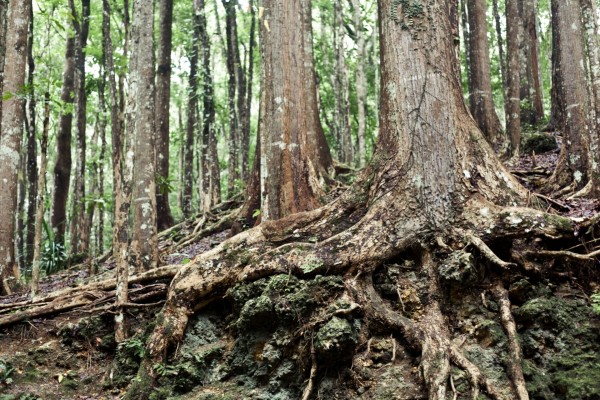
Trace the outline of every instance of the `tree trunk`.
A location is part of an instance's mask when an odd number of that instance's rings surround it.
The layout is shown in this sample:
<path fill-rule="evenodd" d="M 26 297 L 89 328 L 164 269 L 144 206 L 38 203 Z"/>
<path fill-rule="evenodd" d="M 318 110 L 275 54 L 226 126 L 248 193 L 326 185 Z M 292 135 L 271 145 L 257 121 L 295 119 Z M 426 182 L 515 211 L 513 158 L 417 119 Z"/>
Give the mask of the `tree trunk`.
<path fill-rule="evenodd" d="M 534 125 L 543 119 L 544 115 L 542 93 L 539 59 L 539 49 L 538 28 L 537 19 L 538 15 L 537 8 L 537 0 L 520 0 L 520 10 L 522 27 L 520 32 L 521 60 L 521 100 L 524 100 L 526 106 L 522 110 L 522 117 L 523 121 L 529 124 Z"/>
<path fill-rule="evenodd" d="M 170 117 L 171 75 L 172 30 L 173 16 L 173 0 L 159 0 L 159 38 L 157 56 L 156 101 L 156 174 L 159 181 L 156 192 L 157 210 L 157 226 L 159 231 L 164 230 L 175 224 L 169 204 L 169 159 Z"/>
<path fill-rule="evenodd" d="M 0 93 L 3 93 L 4 69 L 5 62 L 6 44 L 6 28 L 7 22 L 6 17 L 8 6 L 9 0 L 0 0 Z M 0 101 L 0 122 L 2 121 L 2 117 L 3 101 Z M 0 139 L 2 136 L 2 132 L 0 128 Z"/>
<path fill-rule="evenodd" d="M 469 34 L 470 43 L 469 48 L 470 53 L 469 57 L 471 77 L 470 94 L 470 107 L 471 113 L 489 143 L 496 147 L 503 145 L 502 129 L 494 107 L 493 96 L 491 84 L 491 73 L 487 35 L 486 0 L 468 0 Z"/>
<path fill-rule="evenodd" d="M 340 161 L 349 165 L 353 164 L 353 147 L 351 131 L 349 94 L 349 87 L 348 68 L 345 55 L 346 51 L 344 44 L 345 39 L 344 14 L 343 0 L 336 0 L 334 7 L 334 35 L 335 57 L 334 67 L 335 81 L 334 89 L 335 93 L 335 107 L 338 148 L 339 148 L 338 157 Z"/>
<path fill-rule="evenodd" d="M 27 59 L 27 39 L 32 5 L 30 0 L 10 2 L 7 17 L 7 23 L 5 79 L 2 97 L 3 107 L 1 126 L 3 131 L 0 140 L 0 198 L 0 277 L 2 283 L 0 294 L 10 294 L 16 285 L 19 275 L 15 254 L 15 216 L 17 212 L 17 195 L 18 173 L 24 117 L 24 99 L 20 94 L 25 82 Z"/>
<path fill-rule="evenodd" d="M 25 246 L 26 252 L 25 265 L 31 265 L 33 257 L 35 233 L 36 205 L 38 186 L 37 149 L 36 126 L 36 105 L 34 79 L 35 67 L 35 61 L 33 55 L 33 39 L 34 31 L 33 8 L 31 12 L 28 39 L 28 67 L 27 84 L 29 88 L 29 92 L 27 98 L 27 112 L 26 110 L 27 122 L 27 154 L 26 158 L 27 162 L 28 203 L 27 212 L 27 221 Z"/>
<path fill-rule="evenodd" d="M 365 71 L 366 53 L 365 49 L 364 28 L 361 19 L 362 13 L 361 2 L 358 0 L 352 0 L 354 23 L 356 36 L 357 54 L 356 87 L 358 114 L 358 127 L 357 134 L 358 144 L 356 162 L 359 167 L 364 167 L 366 160 L 366 107 L 367 85 Z"/>
<path fill-rule="evenodd" d="M 293 213 L 313 209 L 319 205 L 319 199 L 322 194 L 322 175 L 320 155 L 314 145 L 317 141 L 309 141 L 323 129 L 318 122 L 318 109 L 314 73 L 310 73 L 304 65 L 313 63 L 311 45 L 304 40 L 306 34 L 306 24 L 293 23 L 299 14 L 306 19 L 306 0 L 295 0 L 289 2 L 271 1 L 264 4 L 265 12 L 260 30 L 261 36 L 262 84 L 260 125 L 261 139 L 261 191 L 262 195 L 261 214 L 262 220 L 278 219 Z"/>
<path fill-rule="evenodd" d="M 61 93 L 61 102 L 65 105 L 61 111 L 59 119 L 57 138 L 57 153 L 61 157 L 57 157 L 54 172 L 53 208 L 51 218 L 51 223 L 52 227 L 55 232 L 55 240 L 59 243 L 64 244 L 64 239 L 67 221 L 66 209 L 70 185 L 72 161 L 71 154 L 71 145 L 72 123 L 73 118 L 72 107 L 74 100 L 73 93 L 75 89 L 75 36 L 68 35 L 66 45 L 65 62 L 63 74 L 63 79 Z"/>
<path fill-rule="evenodd" d="M 589 73 L 591 85 L 592 102 L 595 119 L 595 130 L 600 126 L 600 49 L 598 39 L 599 30 L 596 3 L 591 0 L 581 0 L 582 12 L 583 20 L 586 32 L 587 55 L 589 62 Z M 597 134 L 597 132 L 591 134 Z"/>
<path fill-rule="evenodd" d="M 558 128 L 562 131 L 564 139 L 557 167 L 550 181 L 553 191 L 569 186 L 576 190 L 582 189 L 592 177 L 590 173 L 591 165 L 588 99 L 586 88 L 587 82 L 586 70 L 581 67 L 586 65 L 585 58 L 583 33 L 579 0 L 553 0 L 551 4 L 552 12 L 552 30 L 556 56 L 555 75 L 556 79 L 553 83 L 556 91 L 555 99 L 561 101 L 557 107 L 561 116 L 559 120 L 561 124 Z"/>
<path fill-rule="evenodd" d="M 198 77 L 197 79 L 200 27 L 199 16 L 195 10 L 192 18 L 193 24 L 191 47 L 189 51 L 190 72 L 188 83 L 188 105 L 187 122 L 185 140 L 185 144 L 183 148 L 183 167 L 182 171 L 183 181 L 183 210 L 184 216 L 188 218 L 192 216 L 193 210 L 194 165 L 194 150 L 195 152 L 194 139 L 197 131 L 199 127 L 197 118 L 198 108 Z"/>
<path fill-rule="evenodd" d="M 44 98 L 44 116 L 42 134 L 40 145 L 40 162 L 38 176 L 37 190 L 38 196 L 34 204 L 36 209 L 34 226 L 35 230 L 33 246 L 32 250 L 33 254 L 32 261 L 31 294 L 32 299 L 36 295 L 39 289 L 40 264 L 41 260 L 43 224 L 44 208 L 45 192 L 46 186 L 45 179 L 47 163 L 47 155 L 48 139 L 50 120 L 50 94 L 46 92 Z"/>
<path fill-rule="evenodd" d="M 520 117 L 521 113 L 520 106 L 520 67 L 519 63 L 520 21 L 517 0 L 506 0 L 507 51 L 508 53 L 507 66 L 507 80 L 505 92 L 506 104 L 505 102 L 506 122 L 506 130 L 510 140 L 511 149 L 510 150 L 512 156 L 515 157 L 519 155 L 519 151 L 521 131 L 521 126 Z"/>
<path fill-rule="evenodd" d="M 199 15 L 200 33 L 200 51 L 202 55 L 202 100 L 203 104 L 202 111 L 202 135 L 198 138 L 201 143 L 201 168 L 202 172 L 201 185 L 201 207 L 204 212 L 210 211 L 216 200 L 216 193 L 220 193 L 220 180 L 218 176 L 219 171 L 218 158 L 216 150 L 215 115 L 214 92 L 213 81 L 211 67 L 211 51 L 210 40 L 207 27 L 205 4 L 204 0 L 200 0 L 194 5 L 198 5 L 196 11 Z"/>
<path fill-rule="evenodd" d="M 242 179 L 247 185 L 250 178 L 249 162 L 250 148 L 251 120 L 251 116 L 253 93 L 254 63 L 254 53 L 256 41 L 255 42 L 256 19 L 254 4 L 254 0 L 250 0 L 249 5 L 250 14 L 251 21 L 249 43 L 249 47 L 247 55 L 247 65 L 246 69 L 247 73 L 246 104 L 244 117 L 241 121 L 241 132 L 242 136 L 241 141 L 242 165 Z"/>
<path fill-rule="evenodd" d="M 507 88 L 507 78 L 506 74 L 507 62 L 505 58 L 504 43 L 502 32 L 502 26 L 500 14 L 498 7 L 498 0 L 493 0 L 493 11 L 495 26 L 496 36 L 498 45 L 499 63 L 500 68 L 502 85 L 503 89 L 503 94 L 505 105 L 507 101 L 506 95 L 507 95 L 505 88 Z M 506 3 L 505 6 L 506 9 Z"/>
<path fill-rule="evenodd" d="M 154 6 L 146 4 L 145 0 L 135 0 L 133 11 L 132 39 L 135 44 L 132 53 L 135 63 L 130 73 L 130 78 L 132 82 L 130 95 L 135 97 L 136 110 L 135 115 L 135 153 L 133 180 L 133 229 L 131 247 L 131 256 L 132 262 L 140 272 L 156 268 L 158 264 L 158 257 L 156 213 L 155 154 L 154 150 L 155 138 L 155 109 L 154 105 L 155 93 L 154 20 Z"/>
<path fill-rule="evenodd" d="M 124 140 L 124 131 L 122 130 L 121 113 L 116 82 L 110 24 L 111 12 L 109 0 L 103 0 L 103 51 L 109 88 L 112 143 L 113 187 L 114 217 L 112 241 L 113 249 L 113 256 L 116 262 L 117 276 L 116 302 L 117 308 L 115 318 L 115 340 L 120 342 L 126 339 L 125 315 L 122 305 L 127 303 L 128 291 L 129 247 L 129 226 L 128 221 L 130 204 L 131 186 L 124 182 L 124 164 L 123 160 Z"/>
<path fill-rule="evenodd" d="M 463 38 L 463 42 L 465 50 L 464 53 L 465 61 L 464 65 L 466 81 L 467 88 L 471 88 L 470 53 L 470 32 L 469 19 L 468 12 L 466 4 L 468 0 L 460 0 L 461 14 L 461 19 Z"/>
<path fill-rule="evenodd" d="M 90 0 L 81 0 L 81 13 L 77 12 L 73 0 L 69 0 L 75 33 L 75 105 L 74 109 L 76 117 L 76 158 L 74 188 L 70 228 L 70 235 L 71 243 L 70 254 L 86 254 L 89 250 L 90 231 L 91 227 L 86 227 L 86 206 L 85 202 L 86 190 L 85 185 L 86 169 L 86 154 L 87 146 L 86 139 L 87 117 L 87 107 L 85 65 L 85 52 L 89 31 Z"/>
<path fill-rule="evenodd" d="M 227 55 L 226 60 L 228 75 L 228 92 L 229 126 L 228 145 L 229 153 L 227 194 L 228 198 L 234 195 L 236 182 L 239 178 L 238 171 L 239 137 L 238 126 L 239 128 L 238 113 L 236 109 L 236 92 L 239 76 L 237 72 L 237 68 L 239 64 L 239 55 L 237 33 L 237 28 L 235 7 L 237 6 L 237 1 L 231 0 L 223 0 L 223 4 L 226 12 L 226 31 Z"/>

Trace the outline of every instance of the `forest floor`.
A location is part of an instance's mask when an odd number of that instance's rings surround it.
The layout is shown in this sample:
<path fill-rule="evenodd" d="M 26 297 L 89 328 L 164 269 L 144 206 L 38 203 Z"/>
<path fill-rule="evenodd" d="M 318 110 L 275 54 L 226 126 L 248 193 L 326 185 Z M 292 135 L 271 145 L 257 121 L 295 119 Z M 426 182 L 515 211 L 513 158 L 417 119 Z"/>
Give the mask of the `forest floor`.
<path fill-rule="evenodd" d="M 307 354 L 306 341 L 298 343 L 298 327 L 290 324 L 290 316 L 301 322 L 316 305 L 342 301 L 335 294 L 343 292 L 343 281 L 335 277 L 316 277 L 310 282 L 286 275 L 272 277 L 230 289 L 225 296 L 227 301 L 212 303 L 190 321 L 185 339 L 167 365 L 156 366 L 161 377 L 154 399 L 297 399 L 306 383 L 306 372 L 310 367 L 310 359 L 301 359 Z M 14 306 L 29 301 L 26 293 L 0 298 L 0 400 L 119 399 L 134 376 L 145 349 L 145 340 L 152 330 L 175 269 L 163 276 L 131 284 L 131 291 L 144 306 L 128 310 L 131 338 L 117 347 L 114 340 L 113 317 L 114 288 L 90 289 L 82 304 L 66 310 L 1 326 L 2 318 L 31 309 L 31 305 Z M 575 264 L 571 261 L 548 261 L 556 271 L 551 279 L 544 278 L 537 270 L 547 268 L 540 263 L 529 276 L 518 274 L 512 279 L 509 292 L 523 348 L 525 378 L 532 399 L 600 399 L 600 317 L 592 312 L 590 294 L 600 288 L 596 283 L 598 262 Z M 404 340 L 394 335 L 374 334 L 363 348 L 355 348 L 361 318 L 350 313 L 344 318 L 334 317 L 313 336 L 312 342 L 326 343 L 320 351 L 325 371 L 320 376 L 314 398 L 327 399 L 427 399 L 424 382 L 419 371 L 419 357 Z M 466 355 L 499 384 L 510 385 L 504 370 L 507 343 L 498 316 L 498 307 L 482 281 L 459 291 L 451 289 L 446 298 L 450 323 Z M 217 226 L 229 208 L 207 220 L 199 218 L 185 222 L 162 237 L 160 244 L 163 265 L 181 266 L 230 237 L 229 229 L 211 231 L 207 226 Z M 410 315 L 423 312 L 417 291 L 419 276 L 410 260 L 400 259 L 375 272 L 374 285 L 381 296 Z M 68 295 L 68 289 L 114 277 L 114 263 L 108 258 L 97 265 L 97 274 L 90 276 L 90 262 L 47 277 L 41 282 L 41 297 L 60 291 Z M 551 175 L 558 156 L 558 149 L 524 155 L 508 164 L 509 168 L 535 195 L 544 179 Z M 588 218 L 598 214 L 600 206 L 597 200 L 550 199 L 551 212 L 576 218 Z M 450 386 L 455 399 L 469 399 L 468 378 L 464 372 L 453 367 Z M 265 309 L 265 301 L 277 311 L 276 322 Z M 536 244 L 522 242 L 523 249 Z M 49 296 L 47 304 L 57 301 Z"/>

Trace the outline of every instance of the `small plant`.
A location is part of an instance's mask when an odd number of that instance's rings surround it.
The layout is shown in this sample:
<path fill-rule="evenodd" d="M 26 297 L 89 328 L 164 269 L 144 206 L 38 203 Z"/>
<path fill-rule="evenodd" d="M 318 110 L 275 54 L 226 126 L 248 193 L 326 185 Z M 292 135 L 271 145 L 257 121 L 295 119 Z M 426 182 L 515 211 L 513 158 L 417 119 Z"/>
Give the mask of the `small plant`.
<path fill-rule="evenodd" d="M 14 381 L 11 377 L 14 372 L 15 372 L 15 368 L 9 363 L 5 361 L 2 359 L 0 359 L 0 385 L 9 385 Z"/>
<path fill-rule="evenodd" d="M 594 293 L 591 297 L 592 305 L 592 307 L 595 313 L 600 314 L 600 292 L 596 292 L 598 293 Z"/>
<path fill-rule="evenodd" d="M 48 275 L 56 272 L 64 268 L 67 260 L 67 253 L 64 244 L 56 241 L 53 233 L 46 221 L 43 221 L 43 225 L 47 238 L 42 247 L 42 255 L 40 265 L 42 270 Z"/>
<path fill-rule="evenodd" d="M 133 337 L 120 343 L 118 346 L 118 351 L 132 355 L 140 359 L 144 357 L 145 353 L 145 344 L 141 339 L 137 337 Z"/>
<path fill-rule="evenodd" d="M 178 375 L 178 368 L 175 366 L 167 365 L 163 363 L 161 363 L 154 365 L 154 369 L 159 376 L 173 376 Z"/>

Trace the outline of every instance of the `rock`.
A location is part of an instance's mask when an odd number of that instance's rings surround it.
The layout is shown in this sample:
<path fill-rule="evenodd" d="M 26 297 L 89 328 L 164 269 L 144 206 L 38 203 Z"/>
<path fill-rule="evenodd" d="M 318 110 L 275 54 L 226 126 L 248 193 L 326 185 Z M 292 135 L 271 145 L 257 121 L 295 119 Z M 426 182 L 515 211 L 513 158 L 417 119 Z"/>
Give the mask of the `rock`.
<path fill-rule="evenodd" d="M 341 359 L 347 359 L 353 357 L 353 349 L 357 342 L 357 336 L 353 328 L 348 320 L 334 316 L 324 325 L 319 329 L 315 337 L 315 350 L 319 358 L 326 363 L 333 361 L 339 363 Z"/>

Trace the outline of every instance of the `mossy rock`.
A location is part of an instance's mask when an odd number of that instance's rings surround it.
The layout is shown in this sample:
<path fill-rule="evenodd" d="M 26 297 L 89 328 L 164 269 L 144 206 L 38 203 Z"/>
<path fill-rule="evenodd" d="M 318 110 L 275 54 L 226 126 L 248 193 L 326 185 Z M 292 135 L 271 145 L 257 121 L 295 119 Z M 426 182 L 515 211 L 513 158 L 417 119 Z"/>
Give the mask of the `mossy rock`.
<path fill-rule="evenodd" d="M 464 251 L 455 251 L 442 263 L 438 269 L 440 279 L 448 284 L 460 285 L 462 287 L 476 283 L 479 279 L 480 274 L 477 268 L 472 254 Z"/>
<path fill-rule="evenodd" d="M 528 135 L 524 135 L 522 139 L 521 147 L 523 152 L 527 154 L 531 154 L 535 152 L 535 154 L 540 154 L 557 149 L 558 145 L 555 137 L 551 134 L 541 133 L 535 132 Z"/>
<path fill-rule="evenodd" d="M 540 297 L 528 301 L 520 307 L 514 311 L 515 320 L 520 323 L 527 324 L 531 324 L 536 323 L 553 329 L 557 329 L 561 330 L 576 327 L 575 321 L 581 321 L 583 316 L 578 306 L 556 297 L 547 298 L 545 297 Z"/>
<path fill-rule="evenodd" d="M 344 359 L 351 358 L 353 354 L 353 350 L 357 342 L 357 335 L 352 325 L 348 320 L 334 316 L 324 325 L 320 328 L 315 336 L 315 340 L 314 344 L 316 353 L 325 363 L 330 362 L 338 362 Z"/>

